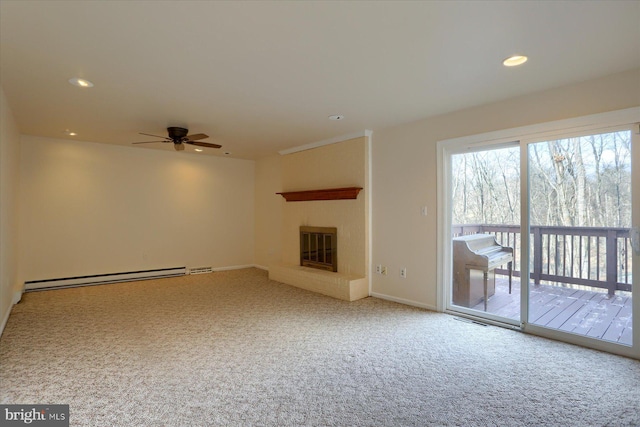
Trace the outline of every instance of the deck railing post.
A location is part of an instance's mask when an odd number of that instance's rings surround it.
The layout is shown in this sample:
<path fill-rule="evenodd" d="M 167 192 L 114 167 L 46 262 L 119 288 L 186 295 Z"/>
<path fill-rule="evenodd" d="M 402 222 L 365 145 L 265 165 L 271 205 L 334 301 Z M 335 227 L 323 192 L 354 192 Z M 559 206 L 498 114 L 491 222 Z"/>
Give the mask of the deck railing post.
<path fill-rule="evenodd" d="M 608 293 L 611 297 L 615 294 L 617 283 L 617 234 L 616 230 L 608 230 L 606 240 L 606 277 Z"/>
<path fill-rule="evenodd" d="M 533 271 L 531 275 L 536 285 L 540 284 L 540 279 L 542 272 L 542 232 L 541 227 L 531 227 L 531 231 L 533 235 Z"/>

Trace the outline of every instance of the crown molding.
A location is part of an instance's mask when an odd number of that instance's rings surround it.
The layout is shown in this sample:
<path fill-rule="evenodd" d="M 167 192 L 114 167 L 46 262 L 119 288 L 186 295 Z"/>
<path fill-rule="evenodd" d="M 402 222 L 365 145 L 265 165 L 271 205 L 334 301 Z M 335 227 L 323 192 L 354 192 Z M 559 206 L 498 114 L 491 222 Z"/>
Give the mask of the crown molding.
<path fill-rule="evenodd" d="M 281 155 L 285 155 L 307 150 L 337 143 L 364 136 L 371 137 L 374 131 L 368 130 L 364 130 L 324 140 L 311 143 L 282 150 L 278 152 Z"/>

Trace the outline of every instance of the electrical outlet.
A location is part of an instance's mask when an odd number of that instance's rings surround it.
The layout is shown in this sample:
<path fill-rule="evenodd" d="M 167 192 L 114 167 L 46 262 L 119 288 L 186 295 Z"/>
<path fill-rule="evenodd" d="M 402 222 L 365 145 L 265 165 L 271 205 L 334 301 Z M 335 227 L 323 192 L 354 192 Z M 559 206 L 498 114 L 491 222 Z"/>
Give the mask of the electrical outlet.
<path fill-rule="evenodd" d="M 380 265 L 376 265 L 375 270 L 375 271 L 377 274 L 381 274 L 382 270 L 382 266 Z"/>
<path fill-rule="evenodd" d="M 404 267 L 400 269 L 400 276 L 401 278 L 405 278 L 406 280 L 407 274 L 407 269 Z"/>
<path fill-rule="evenodd" d="M 385 266 L 381 266 L 381 274 L 383 275 L 387 275 L 387 267 Z"/>

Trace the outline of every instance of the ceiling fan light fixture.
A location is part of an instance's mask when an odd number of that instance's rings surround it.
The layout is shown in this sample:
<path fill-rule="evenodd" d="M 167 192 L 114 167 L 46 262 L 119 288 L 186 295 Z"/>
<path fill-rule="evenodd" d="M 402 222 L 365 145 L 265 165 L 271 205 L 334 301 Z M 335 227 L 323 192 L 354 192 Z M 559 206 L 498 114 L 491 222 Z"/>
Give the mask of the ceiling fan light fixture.
<path fill-rule="evenodd" d="M 75 77 L 70 79 L 69 78 L 69 83 L 75 86 L 83 88 L 89 88 L 94 86 L 93 82 L 81 78 Z"/>
<path fill-rule="evenodd" d="M 135 144 L 140 144 L 155 143 L 159 142 L 164 143 L 173 143 L 175 151 L 180 151 L 184 150 L 184 145 L 186 144 L 201 147 L 218 149 L 222 147 L 221 145 L 209 142 L 203 142 L 199 140 L 210 138 L 208 135 L 201 133 L 188 135 L 188 129 L 179 127 L 167 127 L 168 137 L 140 132 L 140 134 L 157 138 L 160 140 L 132 142 Z"/>
<path fill-rule="evenodd" d="M 513 55 L 503 60 L 503 65 L 507 67 L 512 67 L 524 64 L 528 59 L 528 57 L 523 55 Z"/>

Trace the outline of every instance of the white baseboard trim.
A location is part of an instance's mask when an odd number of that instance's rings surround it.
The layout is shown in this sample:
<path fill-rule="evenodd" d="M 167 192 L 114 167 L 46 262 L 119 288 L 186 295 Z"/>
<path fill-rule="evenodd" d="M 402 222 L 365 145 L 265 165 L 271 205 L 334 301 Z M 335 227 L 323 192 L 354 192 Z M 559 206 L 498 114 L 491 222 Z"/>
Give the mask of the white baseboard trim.
<path fill-rule="evenodd" d="M 0 324 L 0 337 L 1 337 L 4 331 L 6 325 L 10 316 L 13 306 L 12 304 L 7 311 L 8 312 L 4 315 Z"/>
<path fill-rule="evenodd" d="M 248 264 L 246 265 L 237 265 L 233 266 L 217 267 L 212 269 L 213 272 L 219 271 L 223 271 L 236 270 L 250 268 L 256 267 L 256 265 L 254 264 Z"/>
<path fill-rule="evenodd" d="M 13 297 L 12 304 L 14 305 L 20 302 L 23 294 L 25 292 L 22 290 L 18 291 L 15 291 Z"/>
<path fill-rule="evenodd" d="M 255 268 L 261 269 L 262 270 L 269 271 L 269 268 L 267 266 L 263 266 L 258 264 L 253 264 L 252 266 Z"/>
<path fill-rule="evenodd" d="M 432 311 L 437 311 L 436 306 L 431 305 L 422 303 L 415 301 L 396 297 L 380 293 L 372 292 L 370 296 L 402 304 L 417 307 L 426 309 Z"/>

